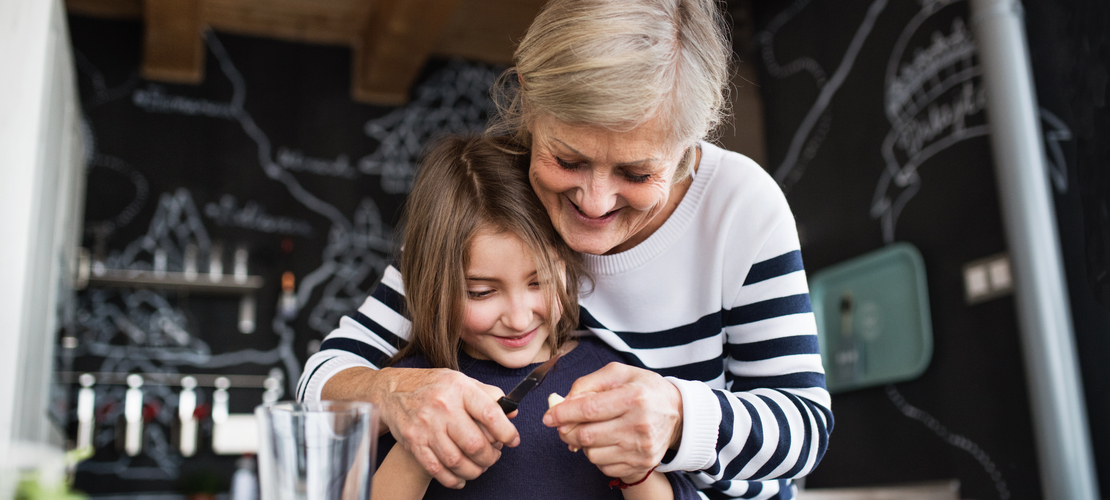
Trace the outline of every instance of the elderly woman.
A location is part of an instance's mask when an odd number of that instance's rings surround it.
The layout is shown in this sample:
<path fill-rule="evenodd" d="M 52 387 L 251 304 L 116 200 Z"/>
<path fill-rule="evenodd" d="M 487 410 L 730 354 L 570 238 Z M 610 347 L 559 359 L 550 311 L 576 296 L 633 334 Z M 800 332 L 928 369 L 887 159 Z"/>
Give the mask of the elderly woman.
<path fill-rule="evenodd" d="M 833 421 L 794 220 L 779 187 L 755 162 L 705 142 L 724 112 L 730 47 L 714 0 L 552 0 L 537 17 L 515 53 L 516 66 L 505 74 L 495 132 L 512 134 L 531 151 L 530 180 L 558 232 L 572 248 L 582 253 L 594 280 L 592 292 L 581 297 L 581 328 L 626 355 L 630 365 L 613 364 L 578 380 L 566 400 L 543 417 L 572 449 L 580 449 L 610 477 L 628 477 L 653 470 L 687 472 L 709 497 L 793 498 L 792 479 L 809 473 L 823 456 Z M 520 437 L 494 401 L 501 391 L 447 370 L 378 369 L 407 339 L 409 325 L 400 307 L 403 287 L 397 270 L 390 268 L 355 316 L 345 318 L 308 362 L 297 392 L 302 399 L 362 399 L 380 405 L 384 424 L 439 482 L 458 488 L 497 460 L 501 445 L 516 446 Z"/>

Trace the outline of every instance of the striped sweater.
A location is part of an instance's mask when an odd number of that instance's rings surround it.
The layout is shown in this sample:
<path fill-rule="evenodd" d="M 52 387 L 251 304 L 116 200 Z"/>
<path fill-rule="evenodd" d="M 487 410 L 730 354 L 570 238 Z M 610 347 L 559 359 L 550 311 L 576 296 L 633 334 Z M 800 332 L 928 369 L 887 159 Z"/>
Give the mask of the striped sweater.
<path fill-rule="evenodd" d="M 682 394 L 684 418 L 680 448 L 666 456 L 658 471 L 685 470 L 707 498 L 794 498 L 796 492 L 791 479 L 810 473 L 824 455 L 833 421 L 794 220 L 780 188 L 758 165 L 745 157 L 702 142 L 702 158 L 695 179 L 674 213 L 652 236 L 632 249 L 614 255 L 584 256 L 595 286 L 580 298 L 582 333 L 596 336 L 640 366 L 658 372 L 676 385 Z M 345 317 L 307 363 L 296 393 L 301 400 L 317 400 L 329 377 L 352 366 L 380 367 L 407 339 L 410 324 L 401 314 L 403 288 L 398 270 L 389 268 L 372 294 L 352 317 Z"/>

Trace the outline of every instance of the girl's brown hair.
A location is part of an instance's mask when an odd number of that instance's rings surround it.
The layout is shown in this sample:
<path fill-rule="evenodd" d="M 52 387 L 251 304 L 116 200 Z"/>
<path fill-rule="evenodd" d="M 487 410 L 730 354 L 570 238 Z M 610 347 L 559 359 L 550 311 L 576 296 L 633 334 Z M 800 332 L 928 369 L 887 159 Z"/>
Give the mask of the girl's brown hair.
<path fill-rule="evenodd" d="M 557 353 L 578 323 L 577 299 L 583 270 L 580 256 L 565 244 L 552 226 L 547 212 L 534 193 L 528 178 L 529 152 L 506 137 L 488 136 L 449 136 L 438 141 L 426 154 L 402 214 L 403 233 L 400 266 L 404 287 L 406 314 L 412 323 L 409 343 L 392 358 L 391 362 L 416 354 L 423 355 L 431 367 L 458 369 L 457 360 L 467 296 L 466 277 L 471 239 L 482 229 L 510 233 L 519 238 L 535 257 L 540 282 L 548 302 L 551 354 Z M 558 323 L 550 324 L 556 311 L 562 311 Z"/>

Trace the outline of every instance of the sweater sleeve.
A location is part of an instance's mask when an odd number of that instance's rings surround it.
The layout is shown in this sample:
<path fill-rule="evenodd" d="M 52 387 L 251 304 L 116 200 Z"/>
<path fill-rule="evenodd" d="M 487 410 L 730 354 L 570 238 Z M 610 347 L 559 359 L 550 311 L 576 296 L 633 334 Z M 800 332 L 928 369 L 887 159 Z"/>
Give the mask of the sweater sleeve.
<path fill-rule="evenodd" d="M 811 304 L 795 226 L 787 208 L 782 216 L 770 221 L 761 233 L 763 241 L 733 301 L 723 311 L 725 390 L 711 388 L 705 383 L 672 379 L 683 395 L 684 428 L 682 445 L 666 468 L 696 471 L 689 475 L 705 493 L 712 492 L 711 498 L 791 498 L 793 487 L 786 479 L 804 476 L 813 470 L 824 454 L 834 422 L 819 349 L 816 323 Z"/>
<path fill-rule="evenodd" d="M 394 266 L 389 266 L 385 271 L 380 282 L 354 315 L 342 317 L 338 327 L 325 337 L 318 352 L 309 357 L 297 387 L 297 399 L 301 401 L 319 401 L 324 386 L 331 377 L 343 370 L 354 367 L 380 368 L 408 341 L 411 324 L 403 315 L 403 286 L 400 273 Z"/>

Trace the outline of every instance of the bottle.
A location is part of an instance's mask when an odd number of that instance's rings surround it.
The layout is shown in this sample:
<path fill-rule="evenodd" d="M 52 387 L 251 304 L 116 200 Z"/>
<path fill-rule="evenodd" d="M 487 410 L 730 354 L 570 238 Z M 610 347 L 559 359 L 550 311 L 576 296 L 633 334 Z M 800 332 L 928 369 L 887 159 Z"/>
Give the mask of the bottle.
<path fill-rule="evenodd" d="M 248 454 L 242 456 L 237 462 L 237 469 L 232 478 L 230 492 L 230 500 L 258 500 L 259 487 L 255 469 L 255 461 L 252 455 Z"/>

